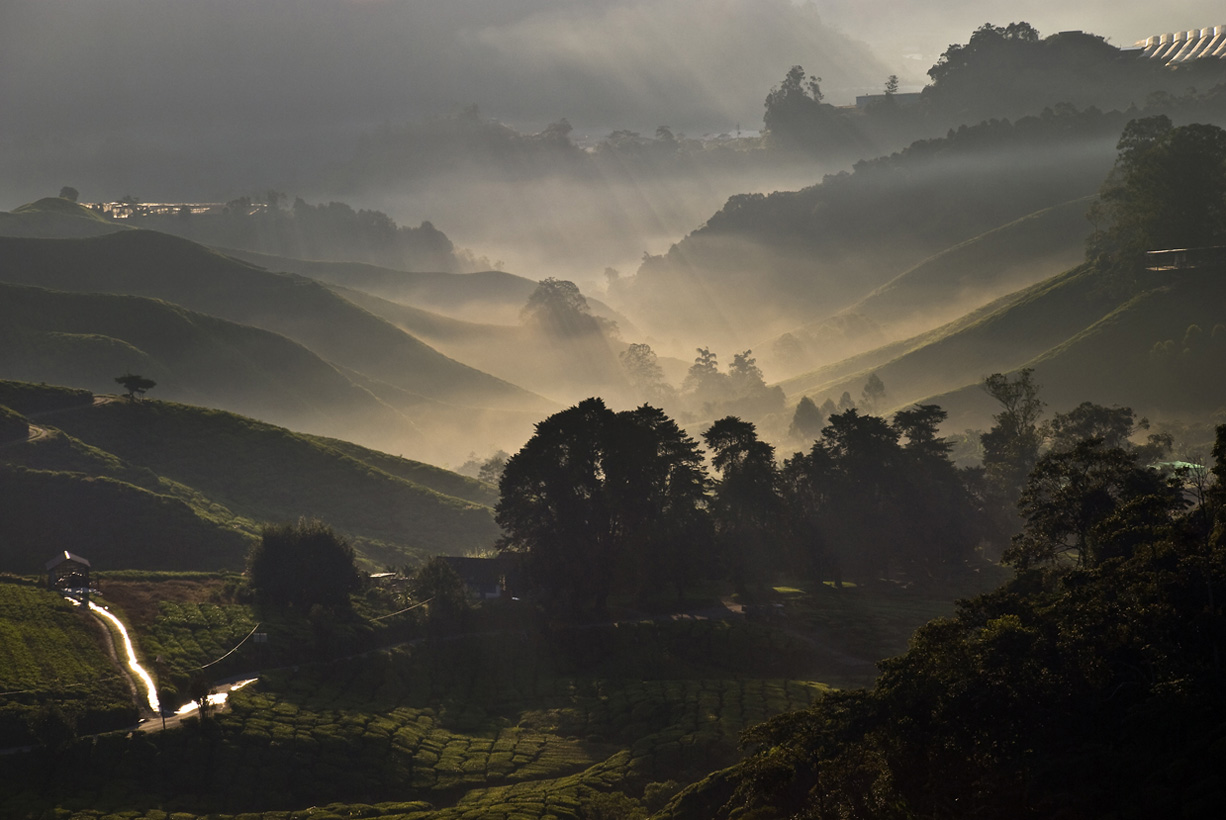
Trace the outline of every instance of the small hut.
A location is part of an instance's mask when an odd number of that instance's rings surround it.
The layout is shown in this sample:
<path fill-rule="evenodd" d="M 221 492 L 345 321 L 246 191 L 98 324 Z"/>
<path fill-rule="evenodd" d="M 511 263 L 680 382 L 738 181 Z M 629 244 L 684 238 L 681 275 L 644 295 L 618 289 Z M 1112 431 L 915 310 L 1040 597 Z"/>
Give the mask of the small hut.
<path fill-rule="evenodd" d="M 49 588 L 61 591 L 80 589 L 88 590 L 91 584 L 90 579 L 91 564 L 88 560 L 65 550 L 45 563 L 45 567 L 47 574 L 47 584 Z"/>

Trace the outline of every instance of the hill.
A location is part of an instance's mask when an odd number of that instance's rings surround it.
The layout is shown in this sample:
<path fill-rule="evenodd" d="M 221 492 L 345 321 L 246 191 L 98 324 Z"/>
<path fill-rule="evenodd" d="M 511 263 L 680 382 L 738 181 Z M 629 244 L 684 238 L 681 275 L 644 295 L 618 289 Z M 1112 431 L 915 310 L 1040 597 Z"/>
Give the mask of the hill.
<path fill-rule="evenodd" d="M 23 499 L 5 519 L 5 555 L 0 570 L 35 572 L 47 549 L 73 549 L 112 567 L 172 569 L 241 569 L 248 544 L 262 522 L 292 521 L 304 516 L 318 516 L 352 539 L 359 554 L 369 566 L 414 563 L 438 553 L 456 554 L 489 546 L 499 533 L 487 505 L 492 490 L 476 481 L 343 442 L 307 436 L 231 413 L 147 399 L 134 402 L 121 399 L 82 404 L 78 392 L 0 381 L 0 404 L 26 414 L 45 434 L 0 448 L 6 479 L 6 497 Z"/>
<path fill-rule="evenodd" d="M 1130 117 L 1121 113 L 1051 111 L 1015 122 L 993 121 L 952 131 L 945 137 L 917 142 L 897 154 L 855 164 L 853 173 L 826 176 L 819 184 L 795 191 L 733 196 L 719 212 L 661 256 L 645 259 L 637 274 L 616 291 L 619 301 L 653 332 L 684 325 L 753 341 L 843 311 L 929 258 L 1037 212 L 1093 194 L 1111 167 L 1120 131 Z M 1024 262 L 1011 256 L 994 260 L 1001 270 Z M 1022 260 L 1035 256 L 1035 247 L 1025 243 Z"/>
<path fill-rule="evenodd" d="M 1226 405 L 1226 395 L 1217 380 L 1204 378 L 1226 366 L 1226 330 L 1219 308 L 1226 296 L 1226 277 L 1215 271 L 1191 271 L 1174 274 L 1150 273 L 1135 281 L 1121 280 L 1110 271 L 1086 264 L 999 300 L 931 332 L 853 357 L 842 363 L 781 383 L 789 396 L 808 395 L 820 404 L 827 396 L 836 401 L 844 390 L 856 397 L 868 375 L 875 372 L 886 386 L 888 405 L 898 408 L 919 401 L 936 402 L 950 412 L 949 429 L 988 425 L 994 405 L 978 386 L 987 374 L 1032 367 L 1048 404 L 1065 410 L 1085 400 L 1130 406 L 1140 414 L 1180 417 L 1208 414 Z"/>
<path fill-rule="evenodd" d="M 72 201 L 57 197 L 47 197 L 18 207 L 11 212 L 0 212 L 0 236 L 48 238 L 72 238 L 91 237 L 128 229 L 128 227 L 114 222 Z"/>
<path fill-rule="evenodd" d="M 331 364 L 389 388 L 377 395 L 402 413 L 437 432 L 437 438 L 422 446 L 389 438 L 382 444 L 386 449 L 439 457 L 465 452 L 469 448 L 451 447 L 447 434 L 501 435 L 512 444 L 530 431 L 517 417 L 507 417 L 505 430 L 497 415 L 522 411 L 538 414 L 552 408 L 550 401 L 446 357 L 400 329 L 343 299 L 319 282 L 290 274 L 272 273 L 229 258 L 188 241 L 150 231 L 128 231 L 100 237 L 76 240 L 0 238 L 0 281 L 73 291 L 135 295 L 163 299 L 193 310 L 277 333 L 296 341 Z"/>
<path fill-rule="evenodd" d="M 421 442 L 422 435 L 405 416 L 356 385 L 314 353 L 281 335 L 197 313 L 154 299 L 136 296 L 49 291 L 41 288 L 0 284 L 0 378 L 76 385 L 98 393 L 116 391 L 115 376 L 134 372 L 157 381 L 157 397 L 209 406 L 256 417 L 299 430 L 339 436 L 348 434 L 359 440 Z"/>

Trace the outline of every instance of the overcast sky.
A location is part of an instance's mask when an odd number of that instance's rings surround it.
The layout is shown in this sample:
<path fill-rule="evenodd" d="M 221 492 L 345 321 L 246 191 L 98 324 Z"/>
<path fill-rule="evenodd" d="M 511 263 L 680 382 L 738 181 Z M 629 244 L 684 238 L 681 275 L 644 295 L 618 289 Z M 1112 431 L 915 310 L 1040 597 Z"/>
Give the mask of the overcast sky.
<path fill-rule="evenodd" d="M 284 166 L 323 161 L 344 149 L 353 134 L 383 122 L 398 123 L 478 104 L 482 112 L 528 131 L 565 116 L 583 133 L 600 136 L 617 127 L 653 132 L 658 124 L 695 135 L 761 126 L 762 99 L 793 63 L 821 76 L 828 100 L 840 105 L 879 88 L 891 72 L 915 88 L 948 43 L 964 42 L 978 25 L 1026 20 L 1045 34 L 1072 27 L 1100 34 L 1123 46 L 1152 33 L 1226 23 L 1226 12 L 1208 0 L 1186 0 L 1175 5 L 1112 0 L 1078 2 L 975 0 L 586 0 L 0 0 L 0 147 L 7 156 L 0 169 L 11 177 L 19 163 L 27 180 L 66 164 L 75 173 L 92 161 L 113 163 L 118 177 L 129 171 L 116 157 L 127 151 L 130 164 L 172 162 L 182 155 L 210 158 L 194 177 L 206 183 L 221 156 L 263 171 L 277 158 Z"/>

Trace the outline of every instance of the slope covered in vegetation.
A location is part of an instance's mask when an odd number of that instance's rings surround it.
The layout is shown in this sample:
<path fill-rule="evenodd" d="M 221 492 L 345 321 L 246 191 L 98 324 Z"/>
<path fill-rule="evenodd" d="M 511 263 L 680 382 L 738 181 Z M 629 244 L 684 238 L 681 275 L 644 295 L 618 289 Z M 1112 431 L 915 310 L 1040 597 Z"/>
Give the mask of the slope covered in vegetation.
<path fill-rule="evenodd" d="M 14 506 L 4 525 L 8 534 L 4 569 L 30 572 L 59 548 L 107 557 L 100 563 L 114 568 L 239 569 L 260 523 L 321 516 L 352 538 L 363 559 L 374 567 L 415 563 L 437 553 L 457 554 L 490 546 L 497 535 L 490 508 L 480 502 L 490 492 L 475 481 L 342 442 L 313 438 L 225 412 L 150 400 L 116 400 L 95 405 L 69 406 L 33 420 L 49 434 L 0 449 L 8 490 L 29 503 Z M 30 404 L 29 387 L 0 381 L 0 403 Z M 453 497 L 445 491 L 453 491 L 476 501 Z"/>

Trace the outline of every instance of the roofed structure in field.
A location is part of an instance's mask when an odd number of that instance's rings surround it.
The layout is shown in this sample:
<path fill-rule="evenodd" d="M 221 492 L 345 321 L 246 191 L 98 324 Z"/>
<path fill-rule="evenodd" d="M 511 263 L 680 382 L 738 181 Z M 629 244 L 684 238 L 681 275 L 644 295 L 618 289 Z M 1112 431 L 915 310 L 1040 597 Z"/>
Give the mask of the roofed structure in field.
<path fill-rule="evenodd" d="M 55 589 L 88 589 L 90 585 L 90 577 L 91 565 L 87 559 L 65 550 L 47 561 L 45 565 L 48 587 Z"/>

